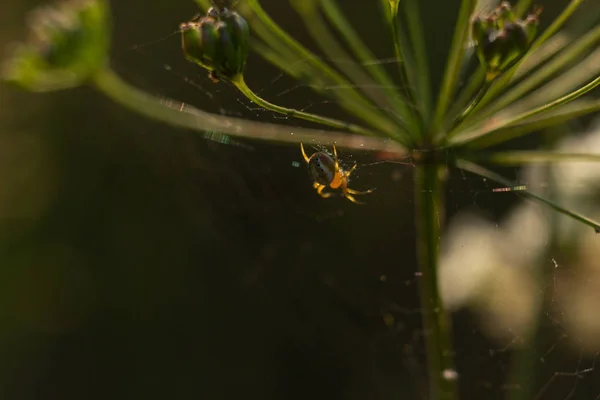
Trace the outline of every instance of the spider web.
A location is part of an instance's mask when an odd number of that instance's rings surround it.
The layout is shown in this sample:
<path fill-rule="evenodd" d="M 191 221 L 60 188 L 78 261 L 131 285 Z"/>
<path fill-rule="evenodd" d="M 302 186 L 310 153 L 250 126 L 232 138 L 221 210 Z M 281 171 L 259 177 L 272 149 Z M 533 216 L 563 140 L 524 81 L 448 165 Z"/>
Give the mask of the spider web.
<path fill-rule="evenodd" d="M 355 324 L 364 325 L 359 339 L 367 349 L 360 359 L 367 364 L 364 380 L 384 388 L 398 381 L 398 376 L 389 377 L 400 370 L 412 383 L 415 396 L 426 397 L 423 333 L 420 327 L 421 311 L 417 299 L 419 274 L 412 255 L 409 259 L 392 257 L 393 263 L 378 259 L 368 247 L 376 248 L 412 239 L 412 186 L 412 166 L 404 160 L 386 160 L 386 155 L 340 150 L 340 160 L 346 168 L 356 162 L 359 166 L 353 180 L 359 189 L 376 186 L 377 191 L 368 198 L 368 206 L 356 208 L 340 199 L 322 200 L 312 193 L 309 176 L 298 149 L 285 146 L 270 145 L 276 152 L 264 152 L 267 146 L 242 139 L 224 138 L 217 135 L 211 138 L 233 146 L 238 157 L 246 158 L 262 166 L 269 165 L 276 172 L 263 177 L 276 193 L 284 212 L 293 214 L 318 228 L 310 245 L 322 248 L 315 253 L 324 254 L 331 250 L 326 238 L 339 225 L 351 225 L 354 234 L 374 236 L 385 235 L 384 245 L 369 240 L 359 247 L 370 255 L 362 258 L 363 263 L 377 263 L 374 267 L 351 273 L 345 278 L 342 271 L 317 272 L 311 268 L 309 274 L 316 274 L 318 286 L 325 289 L 325 297 L 335 304 L 341 314 L 350 314 Z M 577 276 L 581 274 L 575 266 L 564 265 L 551 256 L 541 262 L 552 263 L 554 270 L 550 279 L 537 294 L 544 310 L 536 342 L 518 350 L 526 341 L 524 337 L 508 330 L 509 339 L 500 344 L 479 329 L 477 318 L 467 311 L 454 313 L 457 371 L 446 371 L 449 379 L 460 379 L 464 398 L 504 398 L 521 389 L 519 385 L 510 382 L 511 359 L 531 346 L 537 347 L 533 377 L 536 382 L 534 399 L 600 399 L 600 390 L 594 381 L 598 379 L 597 353 L 581 344 L 578 349 L 564 321 L 564 311 L 555 296 L 557 278 L 566 275 Z M 189 72 L 189 66 L 164 64 L 165 58 L 151 56 L 157 45 L 179 46 L 168 38 L 148 45 L 136 45 L 132 54 L 145 60 L 153 59 L 157 68 L 183 82 L 181 98 L 223 114 L 270 122 L 291 124 L 302 123 L 257 107 L 230 87 L 211 84 L 202 71 Z M 447 201 L 447 218 L 471 208 L 485 212 L 491 221 L 498 221 L 520 201 L 515 191 L 496 192 L 498 185 L 464 172 L 454 171 L 450 174 Z M 255 80 L 247 79 L 259 88 L 256 93 L 275 103 L 325 115 L 344 118 L 335 101 L 321 97 L 283 74 L 265 67 L 267 71 Z M 399 226 L 389 238 L 390 229 L 381 229 L 372 219 L 381 218 L 373 209 L 383 209 Z M 522 179 L 518 183 L 538 192 L 552 185 L 552 181 Z M 279 275 L 266 268 L 259 272 L 252 272 L 254 283 L 261 286 L 270 274 Z M 318 143 L 312 143 L 312 151 L 331 151 Z M 505 169 L 508 176 L 519 177 L 518 169 Z M 372 63 L 393 64 L 390 59 L 380 59 Z M 347 251 L 339 241 L 334 251 Z M 325 90 L 346 90 L 341 87 L 329 87 Z M 286 186 L 278 185 L 277 180 L 285 180 Z M 353 235 L 345 230 L 336 235 Z M 319 326 L 332 328 L 321 320 Z M 359 277 L 360 285 L 353 281 Z"/>

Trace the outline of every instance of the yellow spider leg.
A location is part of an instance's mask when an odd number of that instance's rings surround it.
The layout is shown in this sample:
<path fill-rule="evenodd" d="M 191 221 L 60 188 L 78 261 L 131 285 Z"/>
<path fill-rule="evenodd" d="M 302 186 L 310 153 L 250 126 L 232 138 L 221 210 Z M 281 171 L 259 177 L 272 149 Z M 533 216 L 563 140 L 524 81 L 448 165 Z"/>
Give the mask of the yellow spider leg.
<path fill-rule="evenodd" d="M 375 190 L 374 189 L 370 189 L 365 191 L 358 191 L 348 188 L 346 188 L 346 191 L 351 194 L 358 195 L 363 195 L 371 193 Z"/>
<path fill-rule="evenodd" d="M 301 149 L 302 154 L 306 162 L 308 163 L 310 162 L 310 158 L 307 155 L 305 151 L 302 143 L 300 143 Z"/>
<path fill-rule="evenodd" d="M 336 147 L 334 143 L 333 145 L 333 149 L 335 165 L 335 172 L 337 172 L 341 169 L 339 169 L 339 164 Z"/>
<path fill-rule="evenodd" d="M 322 191 L 327 187 L 323 185 L 321 185 L 315 182 L 314 186 L 317 188 L 317 193 L 323 198 L 328 198 L 332 196 L 334 194 L 330 193 L 326 193 Z"/>
<path fill-rule="evenodd" d="M 356 204 L 366 204 L 357 200 L 349 193 L 347 188 L 345 186 L 342 190 L 345 197 L 352 202 Z"/>
<path fill-rule="evenodd" d="M 353 171 L 357 168 L 357 164 L 355 163 L 352 168 L 344 173 L 344 177 L 347 178 L 348 178 Z"/>

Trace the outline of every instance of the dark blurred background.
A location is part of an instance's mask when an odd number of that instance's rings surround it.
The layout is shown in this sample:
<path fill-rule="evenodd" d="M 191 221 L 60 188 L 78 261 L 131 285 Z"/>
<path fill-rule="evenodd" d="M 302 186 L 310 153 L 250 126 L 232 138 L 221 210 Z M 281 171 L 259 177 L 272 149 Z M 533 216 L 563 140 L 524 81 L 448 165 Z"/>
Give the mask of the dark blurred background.
<path fill-rule="evenodd" d="M 341 160 L 361 164 L 353 184 L 357 189 L 377 187 L 363 207 L 339 198 L 323 200 L 314 193 L 307 169 L 291 165 L 302 160 L 298 147 L 240 140 L 253 149 L 220 144 L 203 139 L 197 133 L 177 129 L 137 116 L 88 87 L 58 93 L 36 95 L 0 84 L 0 399 L 236 399 L 416 399 L 425 396 L 426 375 L 416 277 L 412 175 L 410 166 L 386 163 L 376 164 L 373 154 L 342 151 Z M 150 2 L 123 0 L 111 2 L 114 25 L 112 65 L 128 82 L 151 93 L 185 101 L 205 110 L 265 121 L 281 121 L 273 114 L 255 109 L 231 87 L 211 84 L 204 72 L 183 60 L 176 26 L 198 12 L 192 0 Z M 485 338 L 468 312 L 454 316 L 457 359 L 464 399 L 504 397 L 509 352 L 490 352 L 499 346 Z M 337 117 L 345 114 L 304 87 L 280 95 L 297 84 L 254 54 L 249 60 L 246 81 L 264 97 L 279 103 Z M 476 207 L 497 218 L 515 202 L 516 196 L 494 194 L 482 179 L 460 175 L 452 178 L 448 198 L 448 217 L 465 208 Z M 374 0 L 347 0 L 342 6 L 377 56 L 385 60 L 394 54 Z M 428 3 L 426 29 L 435 78 L 442 72 L 458 0 Z M 11 43 L 24 37 L 26 12 L 43 1 L 4 0 L 0 6 L 0 58 L 4 58 Z M 267 11 L 301 42 L 316 50 L 300 19 L 283 0 L 262 0 Z M 543 2 L 550 17 L 566 2 Z M 582 387 L 578 398 L 592 399 L 593 387 Z M 547 371 L 561 371 L 560 359 Z"/>

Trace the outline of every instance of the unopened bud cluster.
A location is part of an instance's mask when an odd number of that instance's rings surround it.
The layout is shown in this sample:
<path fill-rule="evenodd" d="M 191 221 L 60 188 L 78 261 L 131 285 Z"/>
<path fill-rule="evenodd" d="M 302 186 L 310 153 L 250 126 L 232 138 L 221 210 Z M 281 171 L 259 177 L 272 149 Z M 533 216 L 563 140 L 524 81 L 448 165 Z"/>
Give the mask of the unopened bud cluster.
<path fill-rule="evenodd" d="M 502 2 L 488 17 L 476 17 L 472 23 L 472 36 L 475 43 L 477 54 L 480 61 L 487 69 L 487 79 L 491 80 L 515 64 L 529 49 L 537 33 L 541 8 L 535 10 L 524 19 L 517 19 L 508 2 Z"/>
<path fill-rule="evenodd" d="M 215 7 L 210 8 L 205 16 L 181 24 L 180 28 L 182 36 L 182 45 L 184 53 L 187 59 L 198 64 L 209 71 L 211 79 L 216 82 L 222 79 L 232 80 L 243 73 L 248 53 L 249 29 L 246 20 L 236 12 L 227 7 L 228 1 L 213 2 Z"/>
<path fill-rule="evenodd" d="M 18 46 L 14 54 L 5 67 L 4 73 L 5 79 L 19 84 L 32 90 L 46 91 L 64 89 L 82 84 L 96 71 L 105 65 L 110 38 L 108 14 L 104 0 L 65 0 L 54 5 L 41 7 L 31 13 L 29 22 L 30 34 L 29 41 Z"/>

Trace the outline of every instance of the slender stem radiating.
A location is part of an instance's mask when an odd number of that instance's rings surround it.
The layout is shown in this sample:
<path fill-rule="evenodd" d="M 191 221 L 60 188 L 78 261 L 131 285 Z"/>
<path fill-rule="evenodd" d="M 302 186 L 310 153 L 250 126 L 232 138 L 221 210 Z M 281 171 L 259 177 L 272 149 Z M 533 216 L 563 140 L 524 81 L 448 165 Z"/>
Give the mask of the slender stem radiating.
<path fill-rule="evenodd" d="M 600 232 L 600 223 L 597 222 L 585 216 L 569 210 L 551 201 L 528 190 L 521 190 L 514 192 L 518 195 L 530 199 L 554 209 L 556 211 L 593 228 L 595 232 Z M 479 165 L 463 159 L 459 159 L 456 163 L 457 167 L 483 177 L 499 183 L 508 187 L 513 187 L 518 185 L 514 182 L 505 178 L 498 174 Z"/>
<path fill-rule="evenodd" d="M 211 131 L 238 137 L 242 137 L 251 139 L 293 143 L 310 142 L 329 144 L 335 143 L 338 147 L 365 150 L 372 150 L 388 152 L 402 156 L 406 155 L 406 150 L 395 141 L 374 137 L 350 134 L 346 132 L 321 130 L 293 127 L 253 121 L 205 112 L 187 104 L 166 98 L 158 98 L 136 88 L 123 81 L 116 73 L 107 66 L 98 71 L 93 77 L 92 83 L 94 87 L 117 103 L 149 118 L 172 126 L 203 133 Z"/>
<path fill-rule="evenodd" d="M 239 75 L 232 79 L 231 83 L 238 88 L 238 90 L 254 103 L 266 109 L 295 118 L 303 119 L 315 123 L 328 126 L 339 129 L 346 130 L 353 133 L 371 136 L 377 136 L 377 133 L 366 128 L 335 119 L 324 117 L 290 108 L 285 107 L 273 104 L 263 99 L 250 89 L 245 82 L 242 75 Z"/>

